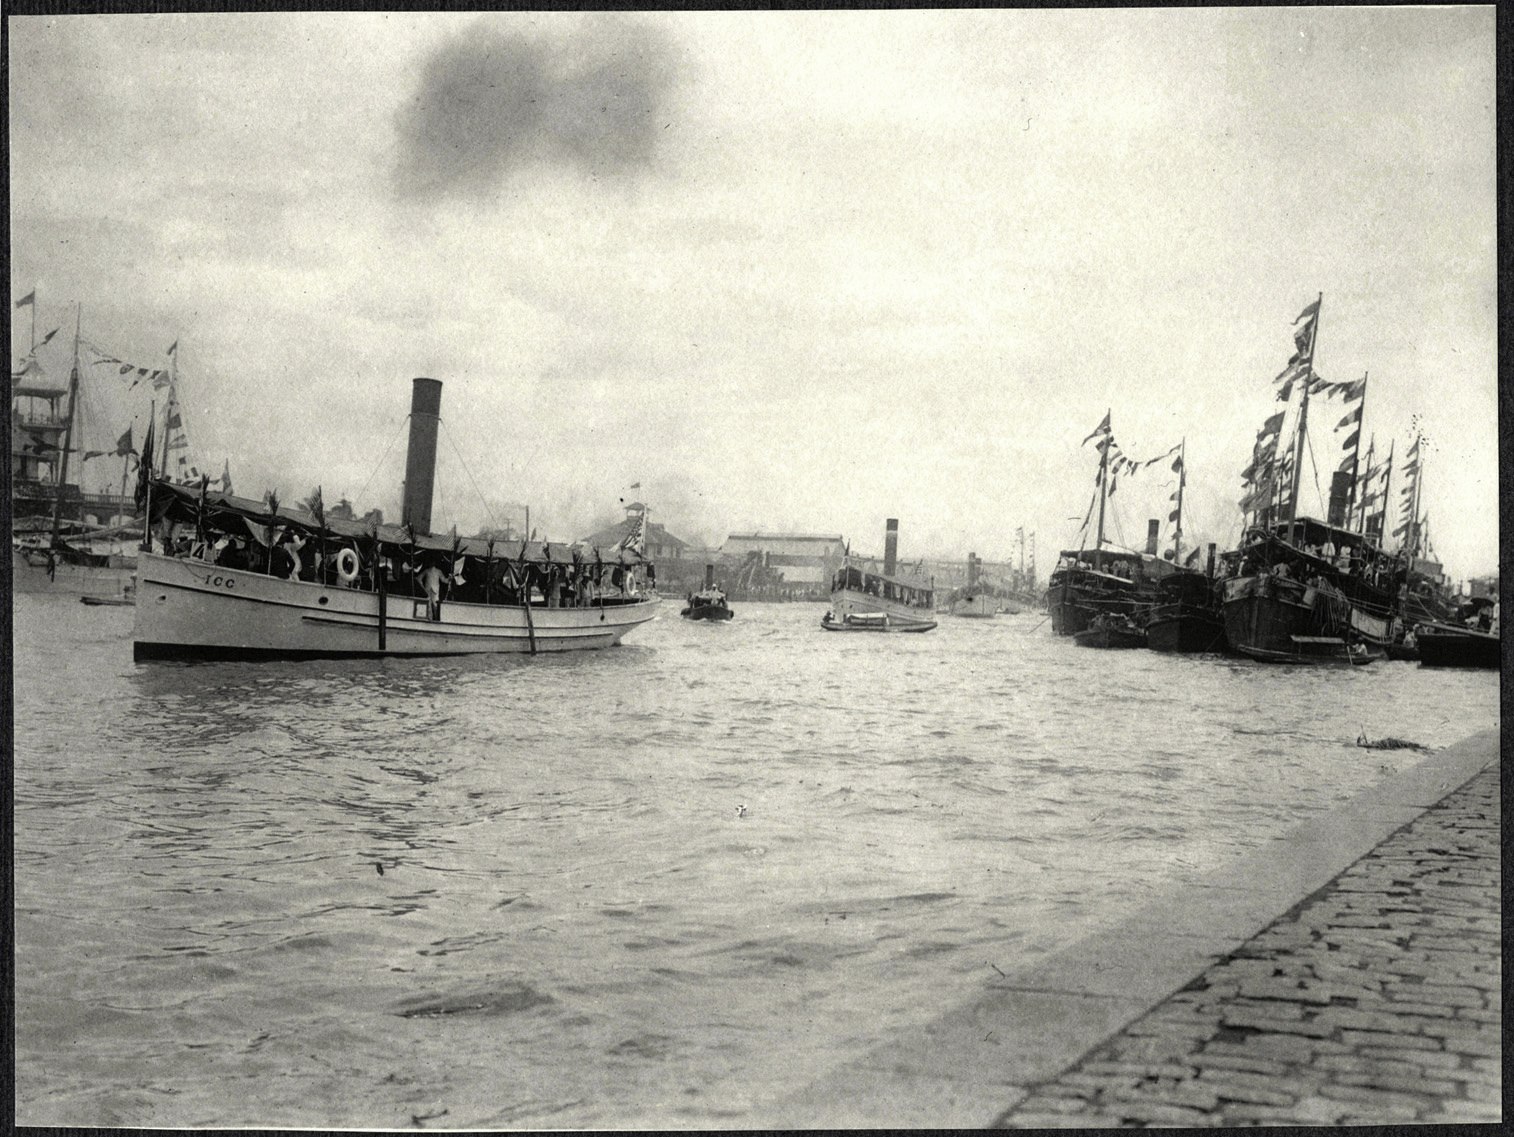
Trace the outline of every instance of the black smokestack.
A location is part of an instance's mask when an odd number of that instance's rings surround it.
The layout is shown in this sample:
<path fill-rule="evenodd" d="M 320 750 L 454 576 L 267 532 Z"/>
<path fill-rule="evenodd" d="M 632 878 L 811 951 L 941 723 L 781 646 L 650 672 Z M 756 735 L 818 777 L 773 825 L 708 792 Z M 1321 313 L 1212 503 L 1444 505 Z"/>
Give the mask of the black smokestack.
<path fill-rule="evenodd" d="M 705 589 L 711 589 L 714 585 L 714 570 L 715 566 L 708 562 L 705 567 L 705 578 L 704 585 Z"/>
<path fill-rule="evenodd" d="M 1353 475 L 1351 471 L 1342 471 L 1338 470 L 1333 473 L 1327 511 L 1327 520 L 1330 525 L 1343 527 L 1346 523 L 1347 504 L 1350 497 L 1353 483 Z"/>
<path fill-rule="evenodd" d="M 508 176 L 527 167 L 559 170 L 593 179 L 630 176 L 654 167 L 658 147 L 673 116 L 670 107 L 680 72 L 674 46 L 660 29 L 621 16 L 591 16 L 579 31 L 566 36 L 532 37 L 501 31 L 483 20 L 433 50 L 421 66 L 418 89 L 396 111 L 397 153 L 396 188 L 401 197 L 428 200 L 450 197 L 492 200 Z"/>
<path fill-rule="evenodd" d="M 974 588 L 979 578 L 980 565 L 977 556 L 975 552 L 970 552 L 968 556 L 967 567 L 967 588 L 970 590 Z"/>
<path fill-rule="evenodd" d="M 1145 551 L 1147 555 L 1156 555 L 1158 548 L 1160 523 L 1158 519 L 1149 519 L 1147 539 Z"/>
<path fill-rule="evenodd" d="M 438 380 L 418 376 L 413 381 L 413 394 L 402 513 L 402 523 L 412 525 L 418 533 L 430 533 L 439 414 L 442 383 Z"/>
<path fill-rule="evenodd" d="M 886 524 L 884 575 L 894 575 L 897 563 L 898 519 L 888 518 Z"/>

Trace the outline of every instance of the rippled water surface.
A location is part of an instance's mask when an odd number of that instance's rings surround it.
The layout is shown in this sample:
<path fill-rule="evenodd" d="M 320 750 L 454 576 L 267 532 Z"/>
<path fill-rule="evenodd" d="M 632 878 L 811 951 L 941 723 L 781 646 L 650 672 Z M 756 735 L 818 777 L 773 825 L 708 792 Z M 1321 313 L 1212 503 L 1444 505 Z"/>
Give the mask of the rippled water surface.
<path fill-rule="evenodd" d="M 1035 614 L 943 622 L 924 636 L 839 635 L 818 629 L 822 606 L 744 604 L 724 627 L 680 621 L 675 603 L 615 650 L 528 659 L 188 665 L 131 663 L 130 611 L 22 595 L 16 599 L 14 830 L 17 1121 L 28 1124 L 210 1126 L 702 1126 L 739 1123 L 750 1106 L 802 1084 L 979 991 L 987 980 L 1115 919 L 1155 891 L 1234 859 L 1419 757 L 1355 747 L 1360 730 L 1443 745 L 1498 723 L 1497 672 L 1458 673 L 1387 662 L 1353 670 L 1302 670 L 1215 659 L 1078 649 Z"/>

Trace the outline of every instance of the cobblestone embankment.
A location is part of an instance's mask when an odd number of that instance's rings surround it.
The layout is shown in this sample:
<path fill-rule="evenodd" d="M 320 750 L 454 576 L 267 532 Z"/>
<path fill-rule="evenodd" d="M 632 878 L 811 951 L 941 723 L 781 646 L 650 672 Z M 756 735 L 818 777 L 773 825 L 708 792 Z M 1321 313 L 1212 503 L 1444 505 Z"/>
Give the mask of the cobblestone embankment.
<path fill-rule="evenodd" d="M 1499 1122 L 1501 1118 L 1500 795 L 1498 767 L 1488 768 L 1359 861 L 1329 885 L 1060 1075 L 1045 1083 L 997 1120 L 1001 1127 Z"/>
<path fill-rule="evenodd" d="M 1500 733 L 1494 729 L 1437 752 L 1274 841 L 1054 955 L 989 981 L 981 995 L 741 1119 L 742 1127 L 998 1128 L 1501 1121 Z"/>

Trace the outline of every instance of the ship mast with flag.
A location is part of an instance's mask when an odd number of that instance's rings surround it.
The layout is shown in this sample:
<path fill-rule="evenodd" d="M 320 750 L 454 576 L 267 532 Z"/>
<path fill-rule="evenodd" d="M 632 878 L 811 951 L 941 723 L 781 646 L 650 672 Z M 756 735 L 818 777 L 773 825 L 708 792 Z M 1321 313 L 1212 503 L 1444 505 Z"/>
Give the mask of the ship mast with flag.
<path fill-rule="evenodd" d="M 1282 662 L 1370 662 L 1380 657 L 1393 635 L 1393 598 L 1402 574 L 1400 565 L 1371 538 L 1372 506 L 1383 496 L 1376 487 L 1392 463 L 1376 467 L 1371 444 L 1363 464 L 1360 445 L 1368 379 L 1328 382 L 1315 369 L 1323 293 L 1294 320 L 1294 353 L 1273 382 L 1283 409 L 1268 416 L 1256 436 L 1250 462 L 1242 472 L 1243 533 L 1239 548 L 1227 555 L 1224 606 L 1226 633 L 1233 648 L 1253 658 Z M 1346 411 L 1330 433 L 1347 432 L 1330 467 L 1330 489 L 1323 520 L 1299 512 L 1306 461 L 1313 466 L 1316 491 L 1320 475 L 1310 438 L 1310 401 L 1340 398 Z"/>
<path fill-rule="evenodd" d="M 1176 570 L 1174 565 L 1159 555 L 1159 520 L 1149 519 L 1145 550 L 1124 548 L 1109 539 L 1106 528 L 1109 499 L 1118 491 L 1119 483 L 1158 463 L 1181 457 L 1182 442 L 1149 459 L 1136 459 L 1123 452 L 1112 431 L 1112 407 L 1080 446 L 1094 441 L 1099 454 L 1094 493 L 1078 531 L 1079 547 L 1062 550 L 1045 592 L 1045 602 L 1055 635 L 1073 635 L 1086 630 L 1097 616 L 1132 616 L 1154 601 L 1156 582 Z M 1095 525 L 1093 546 L 1089 549 L 1086 540 L 1091 522 Z"/>

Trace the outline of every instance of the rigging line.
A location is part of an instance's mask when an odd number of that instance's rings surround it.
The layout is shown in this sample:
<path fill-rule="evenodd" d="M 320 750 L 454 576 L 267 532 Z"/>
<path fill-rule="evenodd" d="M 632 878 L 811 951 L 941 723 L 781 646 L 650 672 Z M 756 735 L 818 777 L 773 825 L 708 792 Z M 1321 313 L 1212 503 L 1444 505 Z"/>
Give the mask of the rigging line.
<path fill-rule="evenodd" d="M 468 464 L 464 458 L 454 438 L 444 422 L 439 418 L 441 424 L 446 432 L 447 437 L 459 461 L 473 486 L 490 521 L 490 527 L 494 529 L 500 528 L 487 501 L 479 488 Z"/>
<path fill-rule="evenodd" d="M 1317 498 L 1322 513 L 1328 518 L 1328 507 L 1325 502 L 1319 483 L 1319 472 L 1313 449 L 1313 438 L 1306 434 L 1306 442 L 1308 446 L 1310 462 L 1313 470 Z"/>
<path fill-rule="evenodd" d="M 408 415 L 400 423 L 395 435 L 373 469 L 364 485 L 355 498 L 356 502 L 360 503 L 364 500 L 363 496 L 392 449 L 400 434 L 405 428 L 408 422 Z"/>

